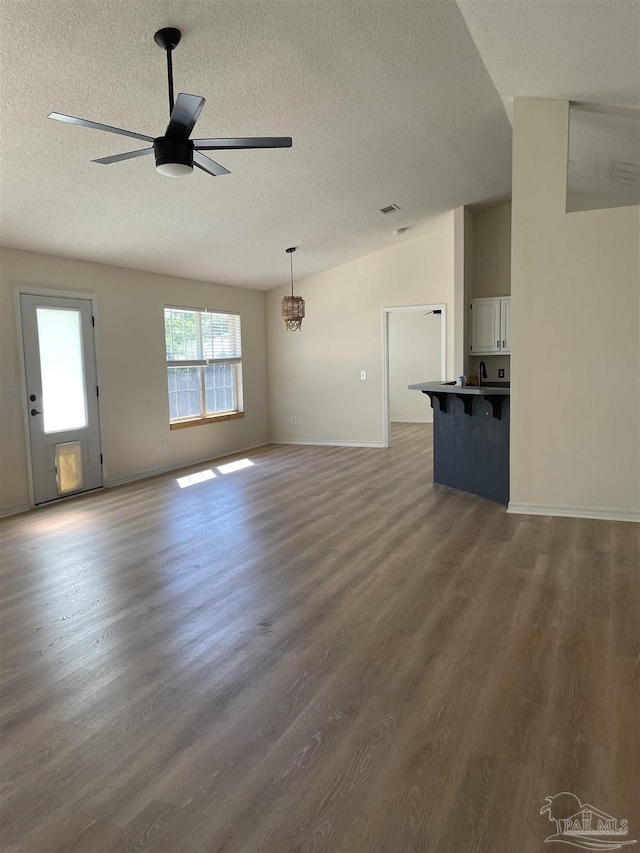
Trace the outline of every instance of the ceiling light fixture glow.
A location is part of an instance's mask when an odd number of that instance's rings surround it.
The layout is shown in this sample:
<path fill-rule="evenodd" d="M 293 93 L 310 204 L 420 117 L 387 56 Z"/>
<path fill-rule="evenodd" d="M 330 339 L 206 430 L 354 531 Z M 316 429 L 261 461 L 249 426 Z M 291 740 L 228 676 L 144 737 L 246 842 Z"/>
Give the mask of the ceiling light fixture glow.
<path fill-rule="evenodd" d="M 164 162 L 166 163 L 157 164 L 156 167 L 157 171 L 161 174 L 168 177 L 182 177 L 191 174 L 193 171 L 193 166 L 182 162 Z"/>

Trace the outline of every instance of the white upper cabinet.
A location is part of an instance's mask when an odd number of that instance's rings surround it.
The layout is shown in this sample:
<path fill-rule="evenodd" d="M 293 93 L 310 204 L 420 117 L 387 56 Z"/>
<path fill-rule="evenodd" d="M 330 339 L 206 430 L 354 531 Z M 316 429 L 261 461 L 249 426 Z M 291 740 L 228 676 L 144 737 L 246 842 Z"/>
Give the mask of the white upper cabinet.
<path fill-rule="evenodd" d="M 503 297 L 500 299 L 501 309 L 501 352 L 504 354 L 510 354 L 510 329 L 511 321 L 510 317 L 511 307 L 511 297 Z"/>
<path fill-rule="evenodd" d="M 488 297 L 473 300 L 470 306 L 470 318 L 471 334 L 470 353 L 475 355 L 488 354 L 510 354 L 510 297 Z"/>

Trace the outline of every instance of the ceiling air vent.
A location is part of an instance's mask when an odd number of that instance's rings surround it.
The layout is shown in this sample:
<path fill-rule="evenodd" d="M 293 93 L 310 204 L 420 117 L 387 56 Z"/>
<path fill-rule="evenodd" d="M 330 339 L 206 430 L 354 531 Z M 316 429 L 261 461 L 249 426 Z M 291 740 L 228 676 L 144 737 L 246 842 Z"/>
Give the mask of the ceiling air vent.
<path fill-rule="evenodd" d="M 397 204 L 392 204 L 387 206 L 380 209 L 380 212 L 384 214 L 388 214 L 401 209 L 400 208 Z"/>

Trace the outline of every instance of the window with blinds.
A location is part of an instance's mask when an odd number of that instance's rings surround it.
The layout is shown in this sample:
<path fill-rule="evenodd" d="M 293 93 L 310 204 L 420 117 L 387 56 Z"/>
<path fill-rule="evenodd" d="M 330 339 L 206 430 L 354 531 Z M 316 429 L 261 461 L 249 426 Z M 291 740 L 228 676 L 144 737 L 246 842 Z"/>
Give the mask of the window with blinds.
<path fill-rule="evenodd" d="M 241 369 L 242 359 L 240 314 L 167 306 L 164 310 L 170 424 L 205 422 L 242 412 L 242 392 Z"/>

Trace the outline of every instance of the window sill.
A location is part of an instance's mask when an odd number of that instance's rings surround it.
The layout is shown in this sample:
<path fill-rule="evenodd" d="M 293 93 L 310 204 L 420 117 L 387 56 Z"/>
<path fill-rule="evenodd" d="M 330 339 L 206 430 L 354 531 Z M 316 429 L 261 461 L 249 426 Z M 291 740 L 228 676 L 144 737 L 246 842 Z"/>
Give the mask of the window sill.
<path fill-rule="evenodd" d="M 244 418 L 244 412 L 234 412 L 226 414 L 216 415 L 208 417 L 189 420 L 171 423 L 169 426 L 170 430 L 174 430 L 203 425 Z"/>

